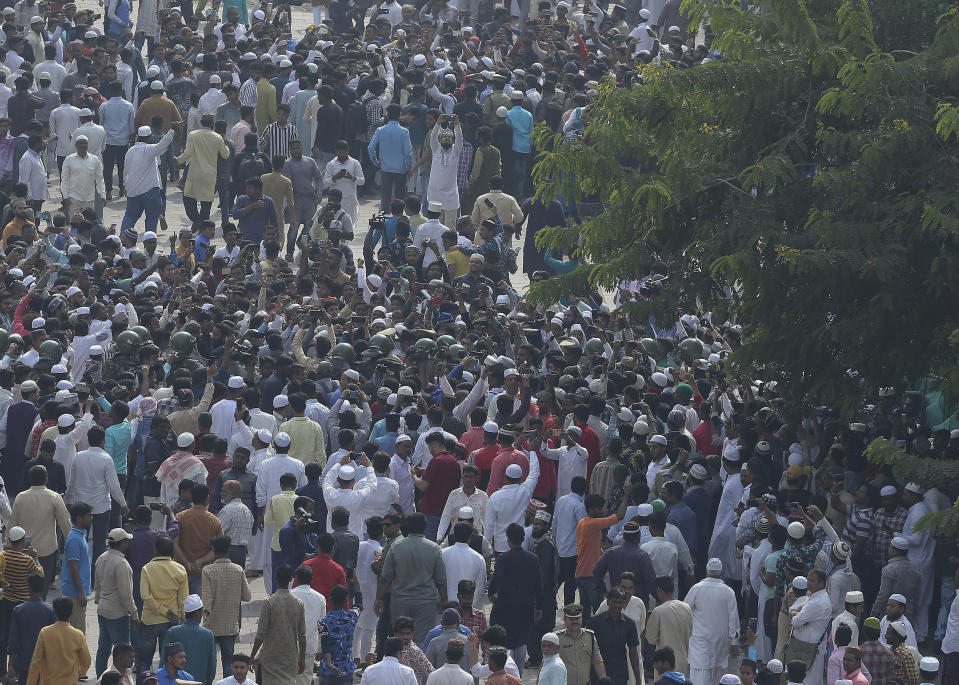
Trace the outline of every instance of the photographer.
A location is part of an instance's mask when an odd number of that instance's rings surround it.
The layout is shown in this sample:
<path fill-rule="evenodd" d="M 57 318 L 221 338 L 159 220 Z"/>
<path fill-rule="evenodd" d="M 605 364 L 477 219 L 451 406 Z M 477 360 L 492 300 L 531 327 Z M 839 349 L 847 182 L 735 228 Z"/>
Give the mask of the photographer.
<path fill-rule="evenodd" d="M 274 568 L 278 568 L 280 564 L 288 564 L 294 568 L 298 567 L 301 563 L 315 555 L 317 546 L 317 535 L 320 523 L 313 520 L 314 502 L 310 497 L 298 496 L 294 501 L 294 514 L 281 528 L 279 532 L 279 539 L 280 551 L 273 554 Z"/>

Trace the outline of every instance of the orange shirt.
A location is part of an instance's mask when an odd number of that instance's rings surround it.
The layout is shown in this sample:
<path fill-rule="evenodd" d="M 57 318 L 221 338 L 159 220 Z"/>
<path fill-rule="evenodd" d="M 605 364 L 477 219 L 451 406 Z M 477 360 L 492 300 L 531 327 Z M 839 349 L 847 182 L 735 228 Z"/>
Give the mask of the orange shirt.
<path fill-rule="evenodd" d="M 616 524 L 619 519 L 615 514 L 607 517 L 597 518 L 586 517 L 580 520 L 576 528 L 577 563 L 575 577 L 592 577 L 594 568 L 602 553 L 601 545 L 603 536 L 602 531 Z"/>

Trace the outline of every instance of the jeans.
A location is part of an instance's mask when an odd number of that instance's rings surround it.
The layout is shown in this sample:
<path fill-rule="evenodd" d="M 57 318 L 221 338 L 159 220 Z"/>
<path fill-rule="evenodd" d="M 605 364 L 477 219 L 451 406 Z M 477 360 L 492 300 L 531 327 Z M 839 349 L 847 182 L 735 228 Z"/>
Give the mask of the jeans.
<path fill-rule="evenodd" d="M 312 220 L 317 208 L 315 197 L 298 197 L 294 196 L 295 207 L 286 238 L 286 253 L 292 255 L 296 246 L 295 244 L 299 234 L 308 235 L 312 224 Z"/>
<path fill-rule="evenodd" d="M 522 676 L 524 670 L 527 657 L 527 644 L 512 648 L 511 651 L 513 658 L 516 663 L 520 676 Z"/>
<path fill-rule="evenodd" d="M 525 195 L 525 189 L 528 176 L 530 153 L 522 153 L 513 151 L 513 196 L 520 202 Z"/>
<path fill-rule="evenodd" d="M 221 217 L 221 225 L 226 225 L 231 220 L 230 213 L 233 203 L 229 182 L 217 183 L 217 191 L 219 206 Z"/>
<path fill-rule="evenodd" d="M 93 543 L 91 553 L 91 586 L 95 580 L 95 568 L 98 557 L 106 551 L 106 540 L 110 527 L 111 511 L 109 510 L 99 514 L 94 514 L 93 518 L 92 531 Z"/>
<path fill-rule="evenodd" d="M 231 667 L 237 635 L 228 635 L 226 636 L 215 636 L 215 642 L 220 652 L 223 677 L 227 678 L 232 674 Z"/>
<path fill-rule="evenodd" d="M 429 540 L 435 541 L 438 533 L 438 529 L 440 520 L 440 516 L 425 515 L 426 521 L 426 526 L 425 537 Z"/>
<path fill-rule="evenodd" d="M 104 150 L 103 166 L 106 191 L 109 193 L 113 190 L 113 169 L 115 164 L 118 171 L 119 188 L 124 189 L 123 173 L 124 174 L 125 155 L 128 148 L 124 145 L 115 145 L 107 144 Z"/>
<path fill-rule="evenodd" d="M 54 581 L 56 574 L 57 562 L 59 553 L 56 551 L 50 555 L 38 558 L 38 561 L 42 568 L 45 580 L 44 601 L 50 588 Z"/>
<path fill-rule="evenodd" d="M 603 600 L 602 592 L 596 579 L 592 577 L 576 577 L 576 584 L 580 592 L 580 600 L 583 610 L 583 622 L 586 623 L 593 613 L 599 606 Z"/>
<path fill-rule="evenodd" d="M 187 215 L 196 226 L 200 221 L 209 219 L 212 206 L 212 201 L 200 201 L 198 210 L 198 204 L 195 198 L 184 196 L 183 201 L 184 208 Z"/>
<path fill-rule="evenodd" d="M 937 641 L 941 641 L 945 636 L 948 619 L 951 607 L 956 594 L 956 588 L 954 580 L 954 574 L 944 574 L 941 581 L 940 592 L 941 592 L 940 605 L 934 637 Z"/>
<path fill-rule="evenodd" d="M 389 211 L 390 202 L 393 198 L 405 196 L 406 188 L 406 174 L 402 173 L 386 172 L 380 169 L 380 211 Z"/>
<path fill-rule="evenodd" d="M 138 196 L 128 196 L 126 210 L 121 225 L 121 231 L 134 226 L 143 214 L 146 213 L 145 231 L 156 231 L 158 220 L 163 211 L 164 201 L 160 188 L 153 188 Z"/>
<path fill-rule="evenodd" d="M 137 633 L 137 638 L 135 647 L 136 667 L 137 676 L 151 669 L 154 654 L 158 646 L 162 645 L 164 637 L 173 624 L 169 622 L 164 622 L 157 624 L 147 625 L 141 623 Z M 161 653 L 161 664 L 162 662 L 162 651 Z"/>
<path fill-rule="evenodd" d="M 95 664 L 98 679 L 108 667 L 113 646 L 120 643 L 130 643 L 131 633 L 131 625 L 130 618 L 126 616 L 115 619 L 109 619 L 98 615 L 99 631 L 98 645 Z"/>
<path fill-rule="evenodd" d="M 559 557 L 559 584 L 563 584 L 564 588 L 564 606 L 575 602 L 577 583 L 576 585 L 575 571 L 577 563 L 577 555 L 570 557 Z"/>

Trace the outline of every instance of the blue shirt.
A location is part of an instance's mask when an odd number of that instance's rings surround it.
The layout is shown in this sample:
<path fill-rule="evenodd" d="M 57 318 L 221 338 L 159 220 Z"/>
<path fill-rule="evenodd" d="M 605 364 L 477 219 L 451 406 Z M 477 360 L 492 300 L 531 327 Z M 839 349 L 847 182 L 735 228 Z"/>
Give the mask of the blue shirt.
<path fill-rule="evenodd" d="M 61 576 L 61 592 L 63 596 L 73 598 L 83 596 L 88 596 L 91 592 L 91 565 L 87 535 L 87 531 L 73 527 L 67 537 L 65 543 L 63 560 L 64 566 Z M 70 560 L 78 560 L 78 570 L 83 588 L 77 588 L 74 583 L 72 574 L 68 566 Z"/>
<path fill-rule="evenodd" d="M 267 196 L 263 195 L 256 199 L 264 201 L 264 206 L 254 210 L 243 216 L 243 209 L 255 201 L 245 194 L 238 196 L 231 215 L 238 220 L 238 229 L 243 239 L 258 242 L 262 240 L 264 228 L 267 224 L 275 226 L 279 226 L 275 205 L 272 199 Z"/>
<path fill-rule="evenodd" d="M 181 680 L 194 681 L 195 679 L 191 674 L 184 670 L 178 670 L 175 677 L 171 677 L 168 673 L 165 667 L 155 671 L 154 674 L 157 677 L 158 685 L 176 685 L 176 680 Z"/>
<path fill-rule="evenodd" d="M 273 552 L 274 568 L 282 563 L 286 563 L 295 568 L 302 564 L 306 556 L 314 556 L 316 552 L 317 535 L 313 533 L 305 534 L 301 537 L 296 534 L 294 523 L 296 517 L 291 517 L 289 521 L 283 525 L 278 535 L 281 552 Z"/>
<path fill-rule="evenodd" d="M 519 153 L 530 153 L 532 145 L 533 116 L 520 105 L 514 105 L 507 113 L 506 121 L 513 131 L 512 150 Z"/>
<path fill-rule="evenodd" d="M 401 126 L 398 121 L 393 120 L 378 128 L 369 143 L 368 150 L 370 157 L 374 164 L 378 162 L 382 171 L 389 173 L 406 173 L 412 166 L 412 146 L 409 131 Z"/>
<path fill-rule="evenodd" d="M 56 622 L 56 618 L 52 606 L 38 597 L 33 597 L 15 607 L 13 611 L 10 627 L 10 636 L 7 648 L 8 654 L 13 655 L 15 666 L 18 671 L 28 671 L 33 652 L 41 629 Z"/>
<path fill-rule="evenodd" d="M 135 130 L 134 124 L 135 112 L 133 105 L 122 97 L 116 96 L 101 105 L 98 111 L 100 119 L 100 124 L 104 127 L 106 134 L 106 145 L 128 145 Z"/>
<path fill-rule="evenodd" d="M 201 681 L 209 685 L 215 680 L 217 664 L 216 645 L 213 633 L 208 629 L 200 625 L 198 621 L 189 620 L 182 624 L 171 627 L 164 638 L 164 645 L 180 642 L 185 650 L 187 659 L 184 666 L 194 676 L 190 679 Z"/>
<path fill-rule="evenodd" d="M 666 521 L 676 526 L 680 531 L 689 548 L 691 554 L 696 554 L 697 542 L 696 531 L 697 527 L 696 514 L 685 502 L 681 501 L 676 504 L 670 506 Z"/>
<path fill-rule="evenodd" d="M 104 449 L 110 455 L 114 462 L 116 469 L 118 475 L 127 475 L 127 456 L 128 450 L 131 440 L 131 425 L 128 419 L 124 419 L 120 424 L 116 424 L 107 428 L 105 432 L 105 440 Z"/>
<path fill-rule="evenodd" d="M 321 650 L 323 654 L 331 654 L 330 662 L 340 670 L 341 674 L 335 674 L 327 668 L 325 658 L 321 659 L 318 671 L 319 675 L 329 677 L 339 677 L 351 675 L 356 669 L 356 665 L 352 657 L 352 641 L 358 617 L 356 612 L 342 609 L 333 609 L 320 622 L 320 630 Z"/>
<path fill-rule="evenodd" d="M 437 625 L 428 632 L 424 641 L 421 647 L 421 649 L 425 652 L 430 642 L 442 633 L 443 629 L 442 625 Z M 467 636 L 471 635 L 471 630 L 463 625 L 459 625 L 459 631 L 462 635 Z"/>

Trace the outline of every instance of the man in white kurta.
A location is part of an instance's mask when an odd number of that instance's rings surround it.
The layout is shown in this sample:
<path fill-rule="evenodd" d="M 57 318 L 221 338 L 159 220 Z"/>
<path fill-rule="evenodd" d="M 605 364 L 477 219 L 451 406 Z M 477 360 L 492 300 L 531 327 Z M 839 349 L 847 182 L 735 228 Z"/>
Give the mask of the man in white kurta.
<path fill-rule="evenodd" d="M 724 572 L 724 578 L 734 581 L 742 581 L 742 564 L 736 556 L 736 529 L 732 524 L 736 508 L 742 498 L 745 489 L 741 479 L 738 447 L 725 450 L 723 456 L 723 468 L 727 476 L 723 489 L 707 554 L 722 561 Z"/>
<path fill-rule="evenodd" d="M 61 193 L 63 198 L 69 201 L 69 208 L 71 213 L 85 209 L 94 207 L 97 195 L 105 198 L 105 186 L 102 161 L 96 156 L 88 153 L 88 138 L 84 135 L 78 135 L 73 139 L 77 150 L 65 158 L 61 174 Z"/>
<path fill-rule="evenodd" d="M 486 589 L 486 563 L 483 556 L 470 547 L 468 543 L 473 531 L 472 526 L 466 523 L 454 525 L 454 544 L 441 550 L 446 569 L 447 589 L 447 598 L 457 597 L 459 581 L 468 579 L 476 584 L 475 597 L 482 603 Z M 457 528 L 461 524 L 462 528 L 457 536 Z"/>
<path fill-rule="evenodd" d="M 303 602 L 306 622 L 306 655 L 315 655 L 319 650 L 319 638 L 318 621 L 326 616 L 326 601 L 324 596 L 312 588 L 310 584 L 312 577 L 312 568 L 305 566 L 300 566 L 296 572 L 296 586 L 289 591 Z M 298 675 L 295 680 L 295 685 L 310 685 L 312 675 L 308 670 L 303 674 Z"/>
<path fill-rule="evenodd" d="M 427 196 L 431 202 L 436 202 L 442 205 L 441 222 L 447 226 L 454 226 L 459 213 L 459 189 L 457 183 L 457 175 L 459 162 L 463 149 L 463 134 L 458 118 L 454 115 L 452 119 L 453 131 L 443 127 L 444 117 L 439 117 L 430 134 L 430 143 L 432 157 Z"/>
<path fill-rule="evenodd" d="M 337 506 L 345 507 L 350 513 L 348 529 L 360 539 L 365 538 L 366 502 L 378 487 L 378 481 L 367 456 L 362 452 L 362 465 L 367 470 L 363 472 L 350 464 L 350 453 L 342 455 L 339 463 L 335 464 L 325 476 L 322 486 L 324 498 L 328 509 L 327 532 L 332 533 L 331 512 Z"/>
<path fill-rule="evenodd" d="M 271 541 L 273 537 L 273 526 L 266 526 L 263 522 L 263 513 L 273 497 L 281 492 L 280 479 L 285 473 L 291 473 L 297 477 L 297 488 L 306 485 L 305 468 L 303 462 L 291 457 L 287 453 L 291 441 L 289 435 L 281 432 L 276 435 L 273 443 L 277 452 L 275 456 L 265 460 L 260 466 L 256 486 L 256 502 L 258 510 L 258 518 L 257 522 L 258 530 L 257 536 L 264 535 L 266 541 Z M 271 555 L 267 554 L 262 562 L 264 579 L 272 578 L 272 568 Z"/>
<path fill-rule="evenodd" d="M 573 478 L 577 476 L 585 477 L 588 463 L 588 453 L 578 442 L 582 432 L 580 427 L 571 425 L 566 431 L 566 444 L 555 448 L 550 448 L 544 445 L 538 449 L 539 454 L 558 463 L 557 485 L 558 489 L 557 496 L 561 497 L 571 492 L 570 484 Z"/>
<path fill-rule="evenodd" d="M 689 676 L 689 662 L 688 653 L 689 639 L 693 630 L 693 617 L 690 607 L 684 602 L 673 598 L 673 588 L 667 593 L 657 579 L 657 597 L 658 605 L 650 612 L 646 627 L 646 638 L 657 650 L 666 646 L 673 647 L 675 660 L 674 670 Z M 657 681 L 663 675 L 658 672 L 654 674 Z"/>
<path fill-rule="evenodd" d="M 915 483 L 908 483 L 903 490 L 903 502 L 908 508 L 907 518 L 899 535 L 909 543 L 907 558 L 917 565 L 920 571 L 921 587 L 918 597 L 915 615 L 916 639 L 921 643 L 926 640 L 928 629 L 928 616 L 933 594 L 935 563 L 935 540 L 932 528 L 928 527 L 916 531 L 916 525 L 921 517 L 931 512 L 929 505 L 923 500 L 921 488 Z"/>
<path fill-rule="evenodd" d="M 361 594 L 365 598 L 375 598 L 377 590 L 378 578 L 371 568 L 371 564 L 380 556 L 382 549 L 379 539 L 382 535 L 382 522 L 372 523 L 373 530 L 368 530 L 370 539 L 363 540 L 359 545 L 355 572 Z M 356 624 L 353 639 L 353 658 L 364 661 L 371 648 L 377 622 L 377 616 L 373 609 L 373 601 L 364 601 L 364 605 Z"/>
<path fill-rule="evenodd" d="M 685 598 L 693 617 L 693 630 L 689 640 L 689 653 L 690 682 L 694 685 L 715 685 L 726 671 L 731 655 L 738 655 L 739 618 L 735 592 L 722 581 L 723 562 L 715 557 L 706 562 L 707 577 L 692 587 Z"/>
<path fill-rule="evenodd" d="M 808 599 L 799 611 L 791 619 L 792 627 L 790 646 L 797 642 L 819 644 L 814 661 L 808 669 L 804 685 L 822 685 L 823 679 L 826 640 L 824 639 L 832 618 L 832 608 L 830 599 L 825 589 L 825 575 L 821 570 L 813 569 L 807 576 L 807 587 Z M 787 657 L 790 652 L 787 648 Z"/>
<path fill-rule="evenodd" d="M 365 181 L 361 163 L 349 155 L 348 147 L 336 149 L 336 156 L 326 166 L 323 172 L 323 182 L 326 189 L 335 188 L 342 192 L 341 209 L 352 219 L 354 227 L 358 225 L 359 211 L 359 205 L 357 195 L 357 187 L 363 185 Z"/>

